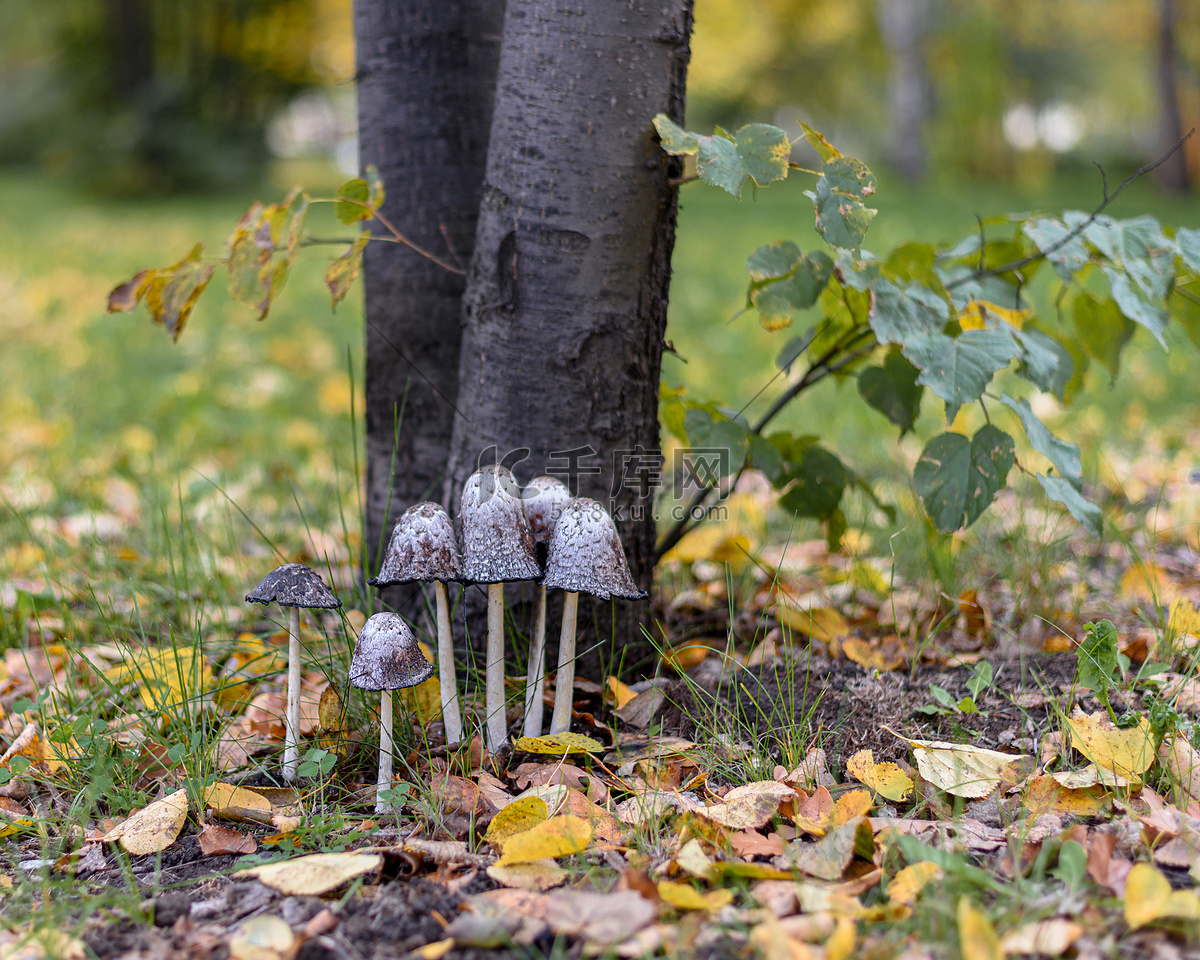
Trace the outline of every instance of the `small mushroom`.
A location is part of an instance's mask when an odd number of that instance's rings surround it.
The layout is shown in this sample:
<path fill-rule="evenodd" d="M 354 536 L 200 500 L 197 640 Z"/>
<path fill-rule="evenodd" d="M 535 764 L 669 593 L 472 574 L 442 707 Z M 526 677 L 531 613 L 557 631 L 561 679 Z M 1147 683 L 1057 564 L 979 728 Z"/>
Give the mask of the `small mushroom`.
<path fill-rule="evenodd" d="M 301 656 L 299 634 L 299 608 L 336 609 L 342 604 L 332 593 L 319 574 L 304 564 L 292 562 L 281 565 L 267 575 L 245 598 L 246 602 L 257 602 L 266 605 L 272 602 L 291 607 L 288 629 L 289 640 L 283 778 L 291 782 L 296 778 L 299 762 L 299 700 L 301 677 Z"/>
<path fill-rule="evenodd" d="M 488 629 L 485 706 L 488 749 L 494 752 L 505 741 L 507 732 L 504 698 L 504 582 L 537 579 L 542 575 L 535 551 L 533 536 L 521 502 L 520 490 L 511 472 L 499 463 L 479 469 L 468 478 L 461 495 L 458 519 L 461 529 L 464 579 L 488 586 Z"/>
<path fill-rule="evenodd" d="M 373 586 L 382 587 L 417 581 L 433 582 L 436 601 L 438 637 L 438 666 L 442 712 L 447 744 L 457 744 L 462 738 L 462 724 L 458 696 L 446 582 L 461 580 L 463 572 L 461 557 L 451 518 L 440 505 L 432 502 L 423 502 L 410 507 L 397 522 L 385 553 L 378 576 L 367 581 Z"/>
<path fill-rule="evenodd" d="M 522 492 L 523 505 L 534 538 L 539 559 L 544 565 L 548 542 L 558 518 L 571 498 L 569 490 L 561 481 L 549 476 L 539 476 L 530 481 Z M 523 735 L 527 737 L 541 736 L 544 709 L 543 694 L 545 667 L 545 633 L 547 594 L 545 586 L 539 583 L 536 589 L 535 617 L 528 661 Z"/>
<path fill-rule="evenodd" d="M 632 580 L 624 552 L 612 518 L 600 503 L 590 498 L 574 498 L 567 504 L 556 524 L 550 540 L 546 571 L 542 582 L 547 589 L 558 588 L 566 591 L 561 630 L 555 699 L 550 728 L 551 734 L 569 731 L 573 694 L 578 594 L 583 591 L 604 600 L 614 596 L 629 599 L 641 599 L 647 595 Z"/>
<path fill-rule="evenodd" d="M 381 691 L 380 726 L 380 752 L 377 782 L 376 812 L 385 812 L 389 804 L 380 795 L 391 786 L 393 767 L 393 690 L 417 686 L 433 675 L 434 667 L 422 655 L 415 634 L 399 614 L 384 612 L 373 615 L 367 620 L 358 636 L 350 668 L 350 682 L 362 690 Z"/>

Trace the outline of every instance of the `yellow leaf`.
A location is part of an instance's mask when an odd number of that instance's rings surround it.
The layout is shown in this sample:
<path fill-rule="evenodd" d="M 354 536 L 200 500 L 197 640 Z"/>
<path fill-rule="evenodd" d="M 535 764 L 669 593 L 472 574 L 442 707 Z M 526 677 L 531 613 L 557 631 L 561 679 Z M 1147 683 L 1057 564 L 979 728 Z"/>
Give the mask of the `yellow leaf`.
<path fill-rule="evenodd" d="M 1118 729 L 1105 712 L 1067 717 L 1067 722 L 1071 735 L 1071 745 L 1099 767 L 1122 777 L 1137 778 L 1148 769 L 1155 759 L 1154 739 L 1148 719 L 1140 717 L 1136 726 L 1126 729 Z"/>
<path fill-rule="evenodd" d="M 1031 309 L 1016 310 L 1004 307 L 990 301 L 972 299 L 959 315 L 959 323 L 962 330 L 985 329 L 989 327 L 988 318 L 1001 321 L 1017 329 L 1021 329 L 1025 321 L 1032 313 Z"/>
<path fill-rule="evenodd" d="M 998 937 L 992 925 L 981 911 L 974 907 L 966 895 L 958 900 L 957 913 L 960 950 L 963 960 L 1002 960 L 1003 956 Z"/>
<path fill-rule="evenodd" d="M 1118 588 L 1121 595 L 1144 603 L 1165 605 L 1164 596 L 1173 589 L 1170 577 L 1164 569 L 1156 564 L 1137 561 L 1122 575 Z"/>
<path fill-rule="evenodd" d="M 1044 956 L 1061 956 L 1083 933 L 1083 927 L 1074 921 L 1059 917 L 1027 923 L 1005 935 L 1001 942 L 1001 947 L 1005 954 L 1030 954 Z"/>
<path fill-rule="evenodd" d="M 148 805 L 106 833 L 102 840 L 107 843 L 119 840 L 122 847 L 131 855 L 142 855 L 159 852 L 173 843 L 184 825 L 188 812 L 187 791 L 182 789 Z"/>
<path fill-rule="evenodd" d="M 1177 638 L 1186 635 L 1190 635 L 1200 638 L 1200 605 L 1186 598 L 1181 597 L 1174 602 L 1170 610 L 1169 630 Z"/>
<path fill-rule="evenodd" d="M 839 642 L 850 634 L 850 626 L 838 610 L 828 607 L 814 607 L 802 609 L 796 606 L 787 597 L 780 597 L 778 612 L 780 622 L 789 629 L 803 633 L 814 639 L 827 644 Z"/>
<path fill-rule="evenodd" d="M 225 674 L 239 673 L 243 675 L 257 676 L 284 671 L 287 666 L 286 652 L 274 644 L 267 641 L 252 633 L 244 632 L 237 636 L 237 645 L 226 662 L 224 670 Z"/>
<path fill-rule="evenodd" d="M 433 942 L 425 945 L 414 951 L 414 955 L 421 960 L 441 960 L 455 947 L 456 943 L 455 938 L 449 938 L 442 940 Z"/>
<path fill-rule="evenodd" d="M 484 836 L 485 840 L 499 846 L 511 836 L 528 831 L 549 818 L 549 811 L 546 801 L 538 796 L 526 796 L 508 804 L 500 810 L 492 820 Z"/>
<path fill-rule="evenodd" d="M 920 861 L 904 868 L 897 873 L 888 884 L 887 891 L 889 899 L 895 903 L 911 905 L 924 887 L 931 882 L 940 880 L 943 875 L 942 867 L 930 861 Z"/>
<path fill-rule="evenodd" d="M 132 682 L 138 684 L 140 697 L 147 710 L 168 710 L 197 697 L 211 686 L 213 678 L 212 671 L 200 648 L 188 646 L 172 646 L 161 648 L 144 648 L 128 653 L 124 662 L 106 671 L 105 676 L 116 685 Z"/>
<path fill-rule="evenodd" d="M 213 811 L 215 816 L 238 820 L 248 820 L 258 823 L 269 823 L 271 814 L 271 805 L 266 798 L 250 790 L 227 783 L 217 782 L 204 789 L 203 798 L 205 808 Z"/>
<path fill-rule="evenodd" d="M 852 636 L 844 639 L 841 646 L 843 654 L 850 660 L 868 669 L 884 672 L 895 670 L 906 662 L 906 658 L 899 648 L 894 646 L 885 649 L 878 649 L 866 640 Z"/>
<path fill-rule="evenodd" d="M 1158 919 L 1200 920 L 1200 898 L 1194 890 L 1172 890 L 1169 881 L 1151 864 L 1142 862 L 1134 865 L 1127 878 L 1125 893 L 1125 919 L 1131 929 L 1137 929 Z"/>
<path fill-rule="evenodd" d="M 848 960 L 853 954 L 856 943 L 855 926 L 854 921 L 844 916 L 838 918 L 837 924 L 834 931 L 825 943 L 825 960 Z"/>
<path fill-rule="evenodd" d="M 703 850 L 698 838 L 692 838 L 680 848 L 675 858 L 676 864 L 684 871 L 701 880 L 706 880 L 711 877 L 713 870 L 713 862 Z"/>
<path fill-rule="evenodd" d="M 496 863 L 487 867 L 487 875 L 503 886 L 537 892 L 542 892 L 563 884 L 569 874 L 552 859 L 543 859 L 525 862 L 505 864 Z"/>
<path fill-rule="evenodd" d="M 247 920 L 233 933 L 228 943 L 230 960 L 288 960 L 294 952 L 295 937 L 289 925 L 280 917 L 268 915 L 260 915 Z"/>
<path fill-rule="evenodd" d="M 618 678 L 614 676 L 609 676 L 606 683 L 605 699 L 612 703 L 616 709 L 620 709 L 638 695 Z"/>
<path fill-rule="evenodd" d="M 380 854 L 340 853 L 320 853 L 236 871 L 234 876 L 255 878 L 265 885 L 288 896 L 321 896 L 360 876 L 376 872 L 382 867 L 383 859 Z"/>
<path fill-rule="evenodd" d="M 592 827 L 589 821 L 579 817 L 565 815 L 552 818 L 528 830 L 509 837 L 502 845 L 502 856 L 498 862 L 503 865 L 563 856 L 580 852 L 589 845 L 592 835 Z"/>
<path fill-rule="evenodd" d="M 1033 777 L 1027 784 L 1022 803 L 1032 815 L 1041 815 L 1048 812 L 1068 813 L 1081 817 L 1092 817 L 1100 815 L 1111 802 L 1106 789 L 1100 786 L 1091 786 L 1081 789 L 1075 789 L 1062 786 L 1056 781 L 1056 776 Z"/>
<path fill-rule="evenodd" d="M 836 802 L 829 818 L 827 829 L 831 830 L 865 815 L 874 805 L 869 791 L 859 789 L 850 791 L 842 795 Z"/>
<path fill-rule="evenodd" d="M 421 724 L 427 724 L 441 717 L 441 700 L 439 675 L 436 670 L 430 677 L 417 686 L 400 690 L 400 704 L 418 719 Z M 418 645 L 425 660 L 437 664 L 437 658 L 428 644 L 419 640 Z"/>
<path fill-rule="evenodd" d="M 899 802 L 907 799 L 913 788 L 913 781 L 894 763 L 889 762 L 877 763 L 873 759 L 873 750 L 867 749 L 856 753 L 847 760 L 846 767 L 848 773 L 883 797 Z"/>
<path fill-rule="evenodd" d="M 976 799 L 987 796 L 1003 782 L 1016 782 L 1020 776 L 1018 768 L 1030 759 L 1025 755 L 1002 753 L 972 746 L 936 741 L 913 740 L 901 737 L 909 743 L 921 775 L 927 781 L 953 795 Z"/>
<path fill-rule="evenodd" d="M 565 732 L 540 737 L 521 737 L 515 741 L 515 750 L 538 754 L 561 755 L 565 753 L 598 753 L 605 749 L 603 745 L 594 739 L 581 734 Z"/>
<path fill-rule="evenodd" d="M 702 894 L 689 884 L 664 880 L 658 882 L 657 889 L 660 897 L 664 902 L 683 910 L 691 910 L 708 911 L 712 909 L 709 902 Z"/>

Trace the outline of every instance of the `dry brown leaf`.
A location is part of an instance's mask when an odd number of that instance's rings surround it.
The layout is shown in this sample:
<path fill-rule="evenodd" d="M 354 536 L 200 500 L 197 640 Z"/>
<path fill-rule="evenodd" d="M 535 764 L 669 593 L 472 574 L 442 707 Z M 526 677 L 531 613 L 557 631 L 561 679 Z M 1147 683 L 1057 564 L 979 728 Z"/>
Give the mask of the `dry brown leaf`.
<path fill-rule="evenodd" d="M 1030 762 L 1031 758 L 1022 754 L 1007 754 L 963 744 L 909 739 L 890 732 L 909 743 L 921 775 L 928 782 L 948 793 L 970 799 L 978 799 L 989 795 L 1003 783 L 1015 783 L 1021 779 L 1019 767 Z"/>
<path fill-rule="evenodd" d="M 654 920 L 658 911 L 656 906 L 633 891 L 606 894 L 571 889 L 556 891 L 547 895 L 544 919 L 551 929 L 557 933 L 580 937 L 589 943 L 604 946 L 624 941 Z"/>
<path fill-rule="evenodd" d="M 784 851 L 784 844 L 782 839 L 776 832 L 766 837 L 756 831 L 745 830 L 732 833 L 729 838 L 731 845 L 736 853 L 744 859 L 750 860 L 756 857 L 763 857 L 768 858 L 782 855 Z"/>
<path fill-rule="evenodd" d="M 785 800 L 794 799 L 795 795 L 791 787 L 775 780 L 753 782 L 731 789 L 720 802 L 706 807 L 704 814 L 708 819 L 734 830 L 755 829 L 766 825 L 778 812 L 780 804 Z"/>
<path fill-rule="evenodd" d="M 144 855 L 159 852 L 172 844 L 178 836 L 186 820 L 188 812 L 187 791 L 182 789 L 148 805 L 135 813 L 104 835 L 103 842 L 119 841 L 122 848 L 132 855 Z"/>
<path fill-rule="evenodd" d="M 1172 737 L 1165 737 L 1160 745 L 1159 754 L 1160 759 L 1173 778 L 1172 787 L 1175 792 L 1175 803 L 1184 807 L 1193 800 L 1200 800 L 1200 753 L 1192 747 L 1185 736 L 1177 733 Z"/>
<path fill-rule="evenodd" d="M 253 854 L 257 849 L 257 843 L 254 837 L 233 829 L 213 824 L 206 824 L 199 833 L 199 841 L 202 853 L 206 855 L 230 855 Z"/>
<path fill-rule="evenodd" d="M 324 853 L 309 855 L 237 871 L 234 876 L 256 878 L 263 884 L 288 896 L 321 896 L 358 877 L 378 872 L 384 860 L 381 855 L 368 853 Z"/>
<path fill-rule="evenodd" d="M 829 881 L 840 880 L 853 857 L 858 829 L 867 821 L 859 819 L 833 829 L 825 836 L 815 842 L 795 841 L 789 849 L 791 861 L 795 867 L 810 876 Z"/>

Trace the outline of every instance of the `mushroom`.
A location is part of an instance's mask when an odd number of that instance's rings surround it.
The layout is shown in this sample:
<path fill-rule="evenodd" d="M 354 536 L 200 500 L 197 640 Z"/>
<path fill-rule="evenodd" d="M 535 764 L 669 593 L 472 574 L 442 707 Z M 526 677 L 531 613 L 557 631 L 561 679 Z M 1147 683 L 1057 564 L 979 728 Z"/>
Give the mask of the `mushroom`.
<path fill-rule="evenodd" d="M 273 601 L 291 608 L 288 627 L 289 640 L 283 778 L 292 782 L 296 777 L 299 764 L 299 700 L 301 677 L 301 656 L 299 634 L 299 608 L 334 609 L 342 605 L 318 574 L 306 565 L 294 562 L 281 565 L 268 574 L 245 598 L 245 602 L 257 602 L 266 605 Z"/>
<path fill-rule="evenodd" d="M 617 597 L 639 600 L 647 595 L 633 582 L 614 522 L 602 505 L 592 498 L 574 498 L 567 504 L 556 524 L 550 540 L 546 570 L 542 583 L 548 589 L 557 587 L 566 591 L 561 629 L 555 699 L 550 728 L 551 734 L 569 731 L 573 694 L 578 594 L 585 592 L 602 599 Z"/>
<path fill-rule="evenodd" d="M 485 707 L 488 749 L 494 752 L 505 740 L 507 731 L 504 700 L 504 582 L 538 579 L 542 574 L 536 556 L 533 536 L 522 505 L 519 488 L 511 472 L 499 463 L 479 469 L 468 478 L 461 495 L 458 521 L 461 527 L 464 579 L 488 586 L 488 628 Z"/>
<path fill-rule="evenodd" d="M 377 782 L 376 812 L 384 812 L 389 804 L 380 796 L 391 784 L 393 768 L 393 690 L 419 685 L 433 675 L 434 667 L 422 655 L 416 637 L 410 627 L 397 613 L 383 612 L 374 615 L 367 620 L 358 636 L 350 668 L 349 682 L 360 689 L 381 692 L 380 725 L 380 752 Z"/>
<path fill-rule="evenodd" d="M 561 481 L 549 476 L 539 476 L 530 481 L 522 492 L 523 505 L 535 542 L 539 560 L 544 564 L 547 552 L 547 545 L 557 520 L 566 504 L 571 498 L 569 490 Z M 543 721 L 543 692 L 545 668 L 545 633 L 547 594 L 545 586 L 539 583 L 536 589 L 535 617 L 528 662 L 523 734 L 527 737 L 540 737 Z"/>
<path fill-rule="evenodd" d="M 378 576 L 367 581 L 373 586 L 382 587 L 417 581 L 433 582 L 436 600 L 438 647 L 438 666 L 442 713 L 447 744 L 455 744 L 462 739 L 462 724 L 457 691 L 453 644 L 445 582 L 462 579 L 462 562 L 451 518 L 440 505 L 432 502 L 423 502 L 410 507 L 397 522 L 385 553 Z"/>

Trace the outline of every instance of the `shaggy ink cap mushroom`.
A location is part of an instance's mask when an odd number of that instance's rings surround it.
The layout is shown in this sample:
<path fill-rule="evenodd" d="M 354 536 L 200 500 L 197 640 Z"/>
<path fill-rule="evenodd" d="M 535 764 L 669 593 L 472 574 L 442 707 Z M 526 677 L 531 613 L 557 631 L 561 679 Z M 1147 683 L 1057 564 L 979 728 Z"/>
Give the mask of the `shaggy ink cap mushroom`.
<path fill-rule="evenodd" d="M 535 542 L 539 544 L 549 541 L 556 523 L 568 502 L 572 499 L 569 489 L 559 480 L 550 476 L 539 476 L 530 481 L 521 493 L 523 505 Z"/>
<path fill-rule="evenodd" d="M 284 564 L 267 574 L 251 592 L 245 596 L 245 601 L 266 604 L 275 602 L 283 606 L 310 608 L 335 609 L 341 606 L 341 601 L 335 597 L 319 574 L 304 564 L 292 562 Z"/>
<path fill-rule="evenodd" d="M 520 490 L 511 472 L 503 464 L 484 466 L 469 477 L 462 491 L 458 516 L 461 532 L 464 579 L 475 583 L 492 584 L 513 581 L 538 579 L 542 573 L 536 557 L 534 538 L 523 507 Z"/>
<path fill-rule="evenodd" d="M 570 500 L 557 522 L 549 543 L 549 552 L 543 585 L 548 589 L 557 588 L 568 592 L 587 593 L 605 600 L 612 596 L 628 599 L 641 599 L 648 595 L 633 582 L 614 522 L 602 505 L 597 500 L 581 497 Z"/>
<path fill-rule="evenodd" d="M 434 666 L 422 655 L 415 635 L 403 618 L 392 612 L 383 612 L 374 615 L 366 621 L 357 640 L 349 672 L 350 683 L 359 688 L 370 691 L 392 690 L 416 686 L 433 676 Z"/>
<path fill-rule="evenodd" d="M 397 521 L 384 556 L 378 576 L 367 581 L 373 586 L 384 587 L 416 581 L 437 581 L 448 582 L 462 579 L 463 565 L 453 524 L 448 514 L 439 504 L 427 501 L 411 506 Z"/>

